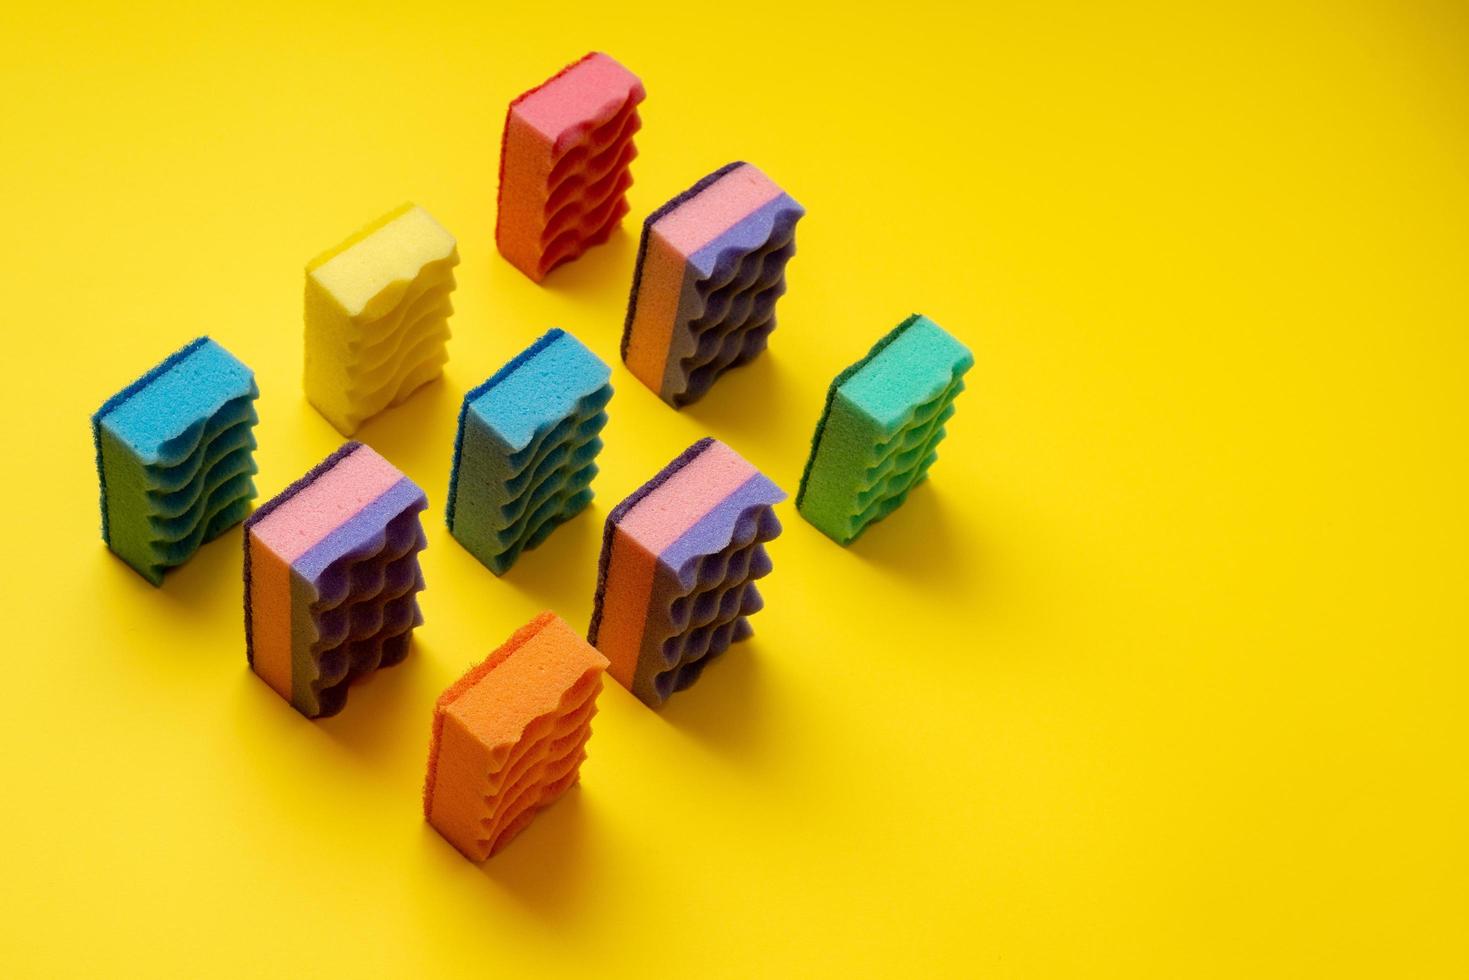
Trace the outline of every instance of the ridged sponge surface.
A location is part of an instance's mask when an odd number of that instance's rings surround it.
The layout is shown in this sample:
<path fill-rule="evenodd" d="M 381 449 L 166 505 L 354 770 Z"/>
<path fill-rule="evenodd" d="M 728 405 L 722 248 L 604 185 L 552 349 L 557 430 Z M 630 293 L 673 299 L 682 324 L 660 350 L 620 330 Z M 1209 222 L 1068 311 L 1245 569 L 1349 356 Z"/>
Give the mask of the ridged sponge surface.
<path fill-rule="evenodd" d="M 256 492 L 253 484 L 257 388 L 252 371 L 213 340 L 202 336 L 176 352 L 106 402 L 91 418 L 101 494 L 102 533 L 106 545 L 154 585 L 161 585 L 165 570 L 186 562 L 202 545 L 245 518 Z"/>
<path fill-rule="evenodd" d="M 869 525 L 891 513 L 924 478 L 937 457 L 936 447 L 946 434 L 945 423 L 954 413 L 953 402 L 964 387 L 963 376 L 974 363 L 970 350 L 931 320 L 916 313 L 880 340 L 866 356 L 840 373 L 831 386 L 797 496 L 798 511 L 812 524 L 843 546 L 851 542 Z"/>
<path fill-rule="evenodd" d="M 607 421 L 606 407 L 612 395 L 609 367 L 572 335 L 554 328 L 465 396 L 459 419 L 446 515 L 450 533 L 495 574 L 504 574 L 522 552 L 542 542 L 555 528 L 587 506 L 594 495 L 590 485 L 597 472 L 596 458 L 603 445 L 599 435 Z"/>
<path fill-rule="evenodd" d="M 576 259 L 589 248 L 606 240 L 627 212 L 626 192 L 632 183 L 630 165 L 637 153 L 633 138 L 642 124 L 636 108 L 646 95 L 638 78 L 609 56 L 594 52 L 514 100 L 508 109 L 502 141 L 496 240 L 503 256 L 537 283 L 559 264 Z"/>
<path fill-rule="evenodd" d="M 435 705 L 424 797 L 425 816 L 430 824 L 467 857 L 480 862 L 504 846 L 531 821 L 538 811 L 556 800 L 577 781 L 607 661 L 556 615 L 546 611 L 514 634 L 512 638 L 443 693 Z"/>
<path fill-rule="evenodd" d="M 611 675 L 649 706 L 658 707 L 673 693 L 694 683 L 710 660 L 753 633 L 747 618 L 764 606 L 755 581 L 770 573 L 772 565 L 764 545 L 782 532 L 772 506 L 786 498 L 783 491 L 725 444 L 707 438 L 692 446 L 610 512 L 605 529 L 589 640 L 608 657 Z"/>
<path fill-rule="evenodd" d="M 344 435 L 352 435 L 365 420 L 409 397 L 417 388 L 439 376 L 446 361 L 455 267 L 459 261 L 455 239 L 423 209 L 407 203 L 364 228 L 306 266 L 304 388 L 311 403 Z"/>
<path fill-rule="evenodd" d="M 315 718 L 333 715 L 345 706 L 349 684 L 370 672 L 401 662 L 407 654 L 413 629 L 422 622 L 416 595 L 424 586 L 417 555 L 427 545 L 418 514 L 427 506 L 422 490 L 368 446 L 351 441 L 257 511 L 246 523 L 244 568 L 247 656 L 253 670 L 304 715 Z"/>
<path fill-rule="evenodd" d="M 632 373 L 674 408 L 697 401 L 724 372 L 749 361 L 763 351 L 776 324 L 774 307 L 786 288 L 785 269 L 795 250 L 795 226 L 806 211 L 755 166 L 737 162 L 715 171 L 650 215 L 644 223 L 622 340 L 622 356 Z"/>

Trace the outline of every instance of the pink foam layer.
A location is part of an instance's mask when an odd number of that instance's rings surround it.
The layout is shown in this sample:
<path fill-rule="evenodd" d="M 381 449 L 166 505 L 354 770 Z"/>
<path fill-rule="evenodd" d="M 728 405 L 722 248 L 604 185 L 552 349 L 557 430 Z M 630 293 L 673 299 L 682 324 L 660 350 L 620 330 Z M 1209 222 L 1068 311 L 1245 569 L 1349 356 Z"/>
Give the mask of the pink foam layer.
<path fill-rule="evenodd" d="M 728 173 L 657 221 L 652 228 L 655 233 L 688 258 L 744 218 L 781 194 L 781 189 L 754 165 L 744 164 Z"/>
<path fill-rule="evenodd" d="M 631 509 L 618 525 L 619 530 L 636 541 L 651 554 L 658 555 L 755 473 L 754 467 L 722 442 L 716 441 Z"/>
<path fill-rule="evenodd" d="M 333 467 L 268 515 L 253 527 L 252 534 L 286 563 L 293 562 L 401 479 L 402 473 L 368 446 L 363 445 L 338 461 Z"/>
<path fill-rule="evenodd" d="M 555 144 L 559 138 L 573 136 L 570 131 L 626 102 L 630 93 L 640 84 L 638 78 L 616 61 L 603 53 L 593 53 L 538 88 L 524 95 L 513 104 L 512 111 L 521 121 L 536 131 L 549 143 Z"/>

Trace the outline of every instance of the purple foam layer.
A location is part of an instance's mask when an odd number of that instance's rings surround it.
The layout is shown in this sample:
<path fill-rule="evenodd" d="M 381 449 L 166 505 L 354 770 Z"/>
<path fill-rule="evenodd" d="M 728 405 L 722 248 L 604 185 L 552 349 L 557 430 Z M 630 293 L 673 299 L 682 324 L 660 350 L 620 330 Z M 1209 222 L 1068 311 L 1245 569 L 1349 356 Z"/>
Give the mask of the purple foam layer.
<path fill-rule="evenodd" d="M 706 664 L 727 650 L 732 643 L 754 634 L 747 618 L 763 608 L 763 600 L 754 581 L 743 581 L 729 586 L 723 594 L 729 599 L 720 605 L 729 608 L 719 618 L 665 641 L 663 655 L 668 668 L 653 677 L 654 686 L 665 698 L 675 691 L 684 689 L 696 680 Z"/>
<path fill-rule="evenodd" d="M 297 559 L 292 566 L 292 642 L 297 706 L 312 717 L 328 717 L 344 708 L 348 687 L 363 675 L 398 662 L 406 656 L 411 631 L 422 622 L 416 595 L 424 587 L 418 556 L 426 542 L 419 515 L 427 506 L 422 490 L 404 476 Z"/>
<path fill-rule="evenodd" d="M 296 655 L 314 659 L 316 676 L 309 681 L 321 718 L 336 713 L 345 705 L 348 687 L 359 678 L 382 667 L 394 665 L 406 656 L 411 631 L 423 622 L 416 595 L 425 587 L 419 564 L 419 553 L 427 543 L 418 514 L 426 507 L 420 491 L 405 479 L 383 494 L 373 505 L 389 500 L 399 511 L 383 524 L 383 513 L 369 515 L 377 524 L 378 531 L 337 556 L 310 581 L 318 597 L 297 621 L 304 628 L 292 638 L 298 646 Z M 414 492 L 406 497 L 397 491 L 406 483 Z M 354 517 L 354 521 L 369 512 L 369 507 Z"/>
<path fill-rule="evenodd" d="M 795 224 L 804 213 L 804 208 L 787 194 L 781 193 L 742 218 L 689 257 L 687 265 L 695 281 L 704 283 L 706 293 L 727 284 L 735 278 L 745 257 L 764 248 L 772 241 L 782 241 L 790 236 Z"/>
<path fill-rule="evenodd" d="M 384 605 L 423 587 L 417 555 L 427 543 L 415 512 L 405 512 L 390 524 L 386 539 L 379 553 L 361 555 L 344 560 L 327 572 L 331 591 L 322 590 L 320 599 L 313 607 L 317 628 L 316 650 L 324 649 L 348 641 L 365 639 L 386 627 Z"/>
<path fill-rule="evenodd" d="M 757 471 L 660 553 L 658 562 L 670 570 L 684 591 L 696 586 L 695 574 L 697 559 L 722 552 L 743 535 L 749 540 L 754 537 L 759 521 L 773 522 L 773 531 L 765 541 L 779 534 L 780 526 L 770 507 L 786 499 L 786 494 L 767 477 Z M 761 506 L 769 516 L 765 517 L 753 509 Z"/>
<path fill-rule="evenodd" d="M 770 504 L 785 498 L 778 487 L 756 474 L 660 555 L 653 582 L 632 691 L 643 701 L 657 707 L 672 693 L 694 682 L 702 670 L 702 663 L 723 652 L 733 642 L 753 634 L 745 618 L 760 609 L 763 603 L 753 581 L 771 572 L 771 563 L 763 545 L 782 531 Z"/>
<path fill-rule="evenodd" d="M 660 393 L 678 407 L 700 399 L 724 371 L 750 360 L 763 350 L 775 323 L 775 305 L 785 291 L 785 267 L 795 252 L 795 225 L 805 213 L 799 204 L 783 193 L 747 216 L 693 255 L 686 265 Z"/>
<path fill-rule="evenodd" d="M 694 586 L 673 600 L 669 607 L 667 625 L 678 633 L 727 618 L 733 614 L 734 601 L 730 596 L 730 583 L 741 583 L 768 575 L 773 567 L 763 544 L 778 535 L 768 533 L 768 527 L 763 521 L 756 525 L 761 527 L 762 536 L 703 559 L 699 563 Z"/>
<path fill-rule="evenodd" d="M 322 578 L 336 564 L 345 560 L 349 562 L 377 554 L 384 546 L 386 531 L 400 514 L 411 510 L 414 514 L 426 508 L 427 503 L 423 491 L 408 478 L 403 477 L 298 558 L 292 565 L 294 571 L 316 584 L 323 597 L 336 591 L 338 586 Z M 418 523 L 415 518 L 410 524 L 416 530 Z"/>

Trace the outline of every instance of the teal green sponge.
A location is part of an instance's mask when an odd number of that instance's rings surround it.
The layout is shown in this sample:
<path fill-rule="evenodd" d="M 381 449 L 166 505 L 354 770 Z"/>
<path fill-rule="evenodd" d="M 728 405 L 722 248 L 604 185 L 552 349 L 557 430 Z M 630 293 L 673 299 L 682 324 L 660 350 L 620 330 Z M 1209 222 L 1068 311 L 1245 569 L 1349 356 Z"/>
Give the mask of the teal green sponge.
<path fill-rule="evenodd" d="M 214 538 L 244 518 L 256 493 L 253 483 L 257 389 L 252 371 L 211 339 L 202 336 L 177 351 L 107 401 L 91 418 L 101 496 L 102 536 L 108 547 L 154 585 L 161 585 L 164 571 L 187 561 L 203 543 Z"/>
<path fill-rule="evenodd" d="M 973 364 L 973 356 L 964 345 L 925 316 L 912 315 L 884 337 L 864 357 L 839 374 L 831 385 L 797 495 L 798 513 L 838 543 L 846 546 L 870 524 L 886 516 L 903 503 L 909 492 L 923 480 L 937 456 L 936 447 L 945 435 L 944 423 L 953 415 L 953 401 L 964 388 L 962 377 Z"/>

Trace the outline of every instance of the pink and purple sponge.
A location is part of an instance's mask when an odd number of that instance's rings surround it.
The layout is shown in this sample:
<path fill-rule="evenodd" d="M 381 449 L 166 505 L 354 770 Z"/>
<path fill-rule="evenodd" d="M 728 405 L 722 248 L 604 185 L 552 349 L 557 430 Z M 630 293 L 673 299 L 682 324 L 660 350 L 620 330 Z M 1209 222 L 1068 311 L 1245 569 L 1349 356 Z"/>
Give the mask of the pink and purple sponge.
<path fill-rule="evenodd" d="M 350 683 L 378 669 L 401 662 L 407 654 L 413 629 L 422 622 L 416 595 L 424 586 L 417 555 L 427 545 L 418 514 L 427 506 L 424 491 L 369 447 L 350 441 L 257 511 L 247 520 L 244 547 L 245 618 L 248 660 L 252 668 L 266 683 L 308 718 L 331 716 L 344 708 Z"/>
<path fill-rule="evenodd" d="M 726 444 L 707 437 L 692 446 L 615 508 L 606 520 L 589 641 L 607 657 L 611 675 L 645 703 L 657 708 L 674 692 L 694 684 L 709 661 L 752 633 L 748 618 L 764 605 L 755 581 L 769 573 L 772 566 L 764 545 L 782 532 L 772 507 L 787 495 Z"/>
<path fill-rule="evenodd" d="M 795 226 L 806 211 L 754 165 L 737 161 L 717 170 L 651 214 L 644 222 L 620 352 L 631 372 L 675 409 L 700 399 L 724 372 L 749 361 L 763 351 L 776 324 L 775 304 L 786 288 L 785 269 L 795 250 Z"/>

